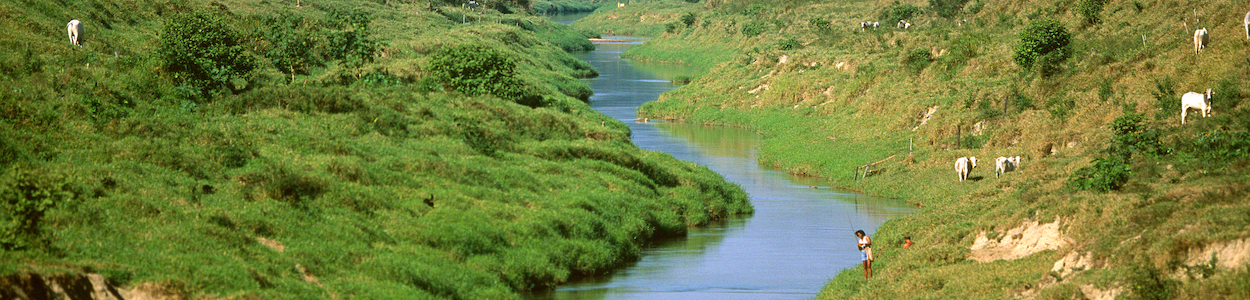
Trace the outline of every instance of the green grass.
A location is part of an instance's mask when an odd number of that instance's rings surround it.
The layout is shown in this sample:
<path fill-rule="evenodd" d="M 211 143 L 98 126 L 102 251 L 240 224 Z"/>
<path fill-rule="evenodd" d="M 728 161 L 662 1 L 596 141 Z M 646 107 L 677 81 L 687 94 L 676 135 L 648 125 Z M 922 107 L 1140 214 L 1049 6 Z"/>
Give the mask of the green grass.
<path fill-rule="evenodd" d="M 0 274 L 98 272 L 122 288 L 150 282 L 187 297 L 254 298 L 421 298 L 488 299 L 517 298 L 519 291 L 547 288 L 579 276 L 604 273 L 638 258 L 640 246 L 653 237 L 685 235 L 687 228 L 752 210 L 742 189 L 706 168 L 632 146 L 627 125 L 591 110 L 584 100 L 590 90 L 578 78 L 596 76 L 595 70 L 566 52 L 591 48 L 580 33 L 538 17 L 494 12 L 470 15 L 458 7 L 431 7 L 426 3 L 318 3 L 300 8 L 284 1 L 181 2 L 173 4 L 133 1 L 68 8 L 60 4 L 0 5 L 12 17 L 0 19 L 4 47 L 0 55 L 0 151 Z M 160 19 L 174 11 L 229 9 L 226 22 L 243 36 L 243 47 L 259 68 L 229 79 L 239 89 L 209 89 L 207 94 L 178 84 L 154 52 L 161 38 Z M 260 54 L 268 45 L 262 16 L 282 12 L 305 18 L 311 28 L 328 23 L 326 10 L 357 7 L 373 18 L 369 27 L 379 46 L 371 62 L 355 65 L 332 59 L 291 75 Z M 445 46 L 479 44 L 513 57 L 522 87 L 545 98 L 544 104 L 533 108 L 493 96 L 469 97 L 445 90 L 430 72 L 430 55 Z M 71 47 L 60 34 L 47 35 L 29 24 L 61 24 L 61 11 L 75 11 L 87 25 L 82 48 Z M 304 272 L 317 278 L 321 286 L 304 280 Z M 272 249 L 261 241 L 274 241 L 285 248 Z M 313 36 L 313 44 L 329 37 Z"/>
<path fill-rule="evenodd" d="M 1046 299 L 1070 298 L 1086 285 L 1104 289 L 1126 286 L 1123 297 L 1234 297 L 1245 293 L 1242 270 L 1212 269 L 1203 277 L 1190 277 L 1196 267 L 1183 265 L 1189 252 L 1205 245 L 1245 238 L 1247 160 L 1240 149 L 1248 129 L 1245 87 L 1234 83 L 1248 75 L 1243 51 L 1250 43 L 1236 39 L 1197 60 L 1187 39 L 1171 23 L 1148 21 L 1168 16 L 1194 14 L 1193 8 L 1164 4 L 1108 3 L 1096 24 L 1090 24 L 1067 2 L 976 2 L 977 11 L 964 10 L 969 25 L 958 27 L 954 20 L 937 17 L 928 7 L 910 22 L 919 25 L 906 32 L 887 27 L 861 33 L 857 22 L 878 18 L 893 1 L 788 2 L 782 8 L 747 0 L 733 4 L 713 3 L 667 14 L 697 13 L 704 27 L 663 34 L 628 53 L 631 59 L 682 62 L 710 70 L 688 84 L 640 108 L 640 115 L 693 123 L 749 127 L 764 136 L 759 160 L 794 173 L 826 177 L 842 188 L 904 199 L 921 208 L 919 213 L 885 223 L 874 237 L 877 241 L 898 241 L 907 234 L 923 246 L 910 253 L 888 244 L 879 251 L 878 279 L 863 283 L 857 266 L 836 276 L 818 298 L 1015 298 L 1027 291 Z M 1102 156 L 1116 138 L 1111 129 L 1113 120 L 1127 112 L 1145 115 L 1141 128 L 1158 132 L 1163 151 L 1156 155 L 1134 154 L 1128 184 L 1112 192 L 1075 191 L 1065 184 L 1073 173 Z M 1018 260 L 982 264 L 963 261 L 977 233 L 1000 234 L 1026 220 L 1046 221 L 1063 220 L 1064 232 L 1075 244 Z M 1013 48 L 1029 19 L 1056 18 L 1073 33 L 1073 57 L 1046 70 L 1021 69 L 1011 61 Z M 1220 115 L 1179 127 L 1176 103 L 1180 93 L 1207 88 L 1229 90 L 1213 102 L 1225 107 Z M 1232 32 L 1240 29 L 1236 1 L 1216 1 L 1198 6 L 1204 26 Z M 1090 253 L 1101 265 L 1052 284 L 1044 284 L 1051 265 L 1069 252 Z M 972 155 L 982 159 L 970 182 L 956 182 L 952 164 L 955 158 Z M 1024 156 L 1020 171 L 993 178 L 993 157 Z M 851 179 L 854 168 L 894 156 L 878 165 L 883 171 L 865 179 Z M 741 31 L 746 22 L 761 22 L 770 28 L 754 36 Z M 922 57 L 921 50 L 932 54 L 932 61 L 922 68 L 907 57 Z M 615 26 L 643 26 L 635 19 L 618 17 Z M 786 49 L 778 44 L 796 38 L 805 47 Z M 733 52 L 678 51 L 709 46 Z M 937 110 L 925 125 L 919 124 L 931 107 Z M 610 18 L 609 11 L 600 11 L 594 20 Z"/>

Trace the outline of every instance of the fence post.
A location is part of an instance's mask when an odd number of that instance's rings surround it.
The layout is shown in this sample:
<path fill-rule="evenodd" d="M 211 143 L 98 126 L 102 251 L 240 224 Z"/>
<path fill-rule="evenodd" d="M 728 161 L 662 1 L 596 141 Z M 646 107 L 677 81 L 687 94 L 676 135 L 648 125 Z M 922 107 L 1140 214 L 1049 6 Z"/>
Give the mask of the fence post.
<path fill-rule="evenodd" d="M 961 124 L 957 124 L 957 142 L 956 149 L 961 149 L 962 147 L 962 141 L 961 143 L 962 135 L 961 130 L 962 126 Z"/>

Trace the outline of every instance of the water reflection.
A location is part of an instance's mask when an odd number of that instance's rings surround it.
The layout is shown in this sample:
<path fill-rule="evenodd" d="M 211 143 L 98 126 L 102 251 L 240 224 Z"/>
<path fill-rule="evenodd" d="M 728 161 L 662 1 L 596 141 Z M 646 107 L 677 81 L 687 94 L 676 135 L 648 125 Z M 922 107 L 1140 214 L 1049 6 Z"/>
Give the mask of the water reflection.
<path fill-rule="evenodd" d="M 842 269 L 859 265 L 859 256 L 852 231 L 860 228 L 872 234 L 883 221 L 911 212 L 904 202 L 830 190 L 821 179 L 800 177 L 761 167 L 757 163 L 759 136 L 744 129 L 658 122 L 636 122 L 636 109 L 640 105 L 675 87 L 662 77 L 686 74 L 691 71 L 676 66 L 640 64 L 618 58 L 628 44 L 599 44 L 597 50 L 578 54 L 601 71 L 601 77 L 587 80 L 595 92 L 591 102 L 594 109 L 625 122 L 631 127 L 635 144 L 644 149 L 668 153 L 679 159 L 706 166 L 743 187 L 749 194 L 757 213 L 752 216 L 731 219 L 702 228 L 692 228 L 687 238 L 657 241 L 645 248 L 639 261 L 609 275 L 570 282 L 553 290 L 529 295 L 533 299 L 804 299 L 813 297 L 830 277 Z"/>

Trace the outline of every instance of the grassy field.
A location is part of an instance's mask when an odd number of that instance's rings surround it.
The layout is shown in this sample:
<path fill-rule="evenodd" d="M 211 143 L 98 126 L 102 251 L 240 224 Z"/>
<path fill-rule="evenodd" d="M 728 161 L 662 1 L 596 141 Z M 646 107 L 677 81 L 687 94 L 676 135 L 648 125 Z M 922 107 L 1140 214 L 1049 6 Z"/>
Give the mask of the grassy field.
<path fill-rule="evenodd" d="M 1104 294 L 1128 298 L 1240 298 L 1250 296 L 1245 261 L 1218 263 L 1250 250 L 1240 248 L 1212 257 L 1207 250 L 1232 245 L 1250 236 L 1250 205 L 1247 194 L 1250 107 L 1246 107 L 1250 44 L 1239 21 L 1250 7 L 1246 1 L 1183 3 L 1152 1 L 1106 2 L 1094 1 L 987 1 L 788 1 L 780 4 L 760 1 L 708 1 L 692 5 L 673 1 L 657 8 L 668 21 L 694 15 L 693 27 L 681 23 L 628 53 L 635 59 L 685 63 L 710 69 L 689 84 L 641 107 L 639 115 L 695 123 L 748 127 L 764 135 L 760 161 L 797 173 L 824 177 L 847 189 L 905 199 L 922 209 L 916 214 L 887 223 L 876 232 L 878 277 L 864 282 L 857 267 L 837 275 L 820 295 L 821 299 L 930 298 L 1094 298 Z M 1017 240 L 1004 234 L 1026 222 L 1050 223 L 1060 221 L 1061 244 L 1022 258 L 980 263 L 967 258 L 980 235 L 994 241 Z M 1056 20 L 1069 34 L 1068 55 L 1036 56 L 1035 63 L 1025 68 L 1016 58 L 1025 28 L 1046 19 Z M 1193 109 L 1185 126 L 1179 125 L 1180 94 L 1213 88 L 1214 116 L 1203 118 Z M 573 26 L 601 26 L 606 31 L 655 32 L 655 23 L 618 17 L 613 25 L 597 25 L 613 11 L 604 9 Z M 953 161 L 965 155 L 982 158 L 970 181 L 957 182 Z M 1023 156 L 1020 170 L 994 177 L 994 157 Z M 1202 26 L 1211 30 L 1213 43 L 1199 55 L 1192 53 L 1192 31 Z M 1089 259 L 1075 271 L 1051 269 L 1071 253 Z M 854 180 L 855 169 L 878 161 L 871 176 Z M 919 248 L 898 249 L 904 235 L 912 236 Z M 883 21 L 882 28 L 859 30 L 859 21 Z M 916 25 L 906 31 L 893 28 L 893 21 L 902 18 Z M 685 51 L 681 49 L 722 49 L 717 51 Z"/>
<path fill-rule="evenodd" d="M 513 2 L 484 1 L 477 12 L 441 2 L 307 1 L 299 8 L 294 1 L 138 1 L 30 2 L 0 4 L 0 141 L 0 277 L 18 274 L 101 273 L 118 289 L 155 284 L 160 290 L 190 298 L 344 298 L 517 299 L 519 291 L 547 288 L 577 276 L 603 273 L 637 258 L 640 248 L 652 237 L 684 235 L 687 227 L 753 211 L 742 190 L 706 168 L 632 146 L 627 125 L 591 110 L 585 101 L 592 91 L 577 78 L 597 76 L 593 68 L 565 52 L 594 48 L 581 33 L 522 12 Z M 70 46 L 62 26 L 70 17 L 83 20 L 82 47 Z"/>

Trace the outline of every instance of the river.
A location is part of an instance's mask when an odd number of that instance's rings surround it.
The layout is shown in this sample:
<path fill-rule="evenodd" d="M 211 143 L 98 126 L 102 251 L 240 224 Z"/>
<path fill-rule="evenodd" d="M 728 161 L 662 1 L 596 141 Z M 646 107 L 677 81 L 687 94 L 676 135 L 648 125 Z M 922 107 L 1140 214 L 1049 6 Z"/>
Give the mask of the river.
<path fill-rule="evenodd" d="M 705 227 L 691 228 L 688 237 L 656 241 L 644 248 L 640 260 L 608 275 L 575 280 L 551 290 L 528 295 L 532 299 L 806 299 L 814 297 L 827 281 L 843 269 L 860 266 L 860 256 L 855 246 L 854 229 L 863 229 L 871 235 L 884 221 L 912 212 L 903 201 L 858 195 L 832 189 L 821 179 L 794 176 L 757 164 L 759 136 L 745 129 L 660 122 L 640 122 L 635 120 L 638 106 L 656 99 L 660 93 L 677 88 L 669 80 L 678 75 L 692 75 L 692 71 L 678 66 L 636 63 L 619 57 L 626 48 L 641 43 L 642 39 L 626 37 L 604 37 L 615 39 L 626 39 L 631 42 L 597 44 L 597 50 L 574 54 L 593 65 L 600 73 L 599 77 L 587 80 L 595 93 L 590 99 L 592 108 L 630 125 L 633 142 L 640 148 L 668 153 L 679 159 L 706 166 L 745 188 L 756 210 L 754 215 L 737 217 Z"/>

